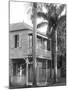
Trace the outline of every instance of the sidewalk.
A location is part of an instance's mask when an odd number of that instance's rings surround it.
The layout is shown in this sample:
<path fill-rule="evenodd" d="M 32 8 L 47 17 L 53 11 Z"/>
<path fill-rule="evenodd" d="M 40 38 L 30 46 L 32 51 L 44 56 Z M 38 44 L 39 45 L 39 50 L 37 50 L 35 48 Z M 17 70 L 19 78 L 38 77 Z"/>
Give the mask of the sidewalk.
<path fill-rule="evenodd" d="M 66 84 L 66 79 L 64 78 L 58 78 L 58 82 L 54 82 L 53 80 L 49 80 L 49 81 L 45 83 L 41 82 L 43 83 L 38 83 L 38 85 L 36 86 L 31 85 L 27 86 L 26 85 L 22 86 L 17 86 L 9 88 L 11 89 L 14 88 L 12 89 L 17 88 L 30 88 L 43 87 L 56 86 L 65 86 Z"/>
<path fill-rule="evenodd" d="M 58 78 L 58 82 L 54 82 L 52 81 L 48 82 L 47 86 L 62 86 L 66 85 L 66 79 L 64 78 Z"/>

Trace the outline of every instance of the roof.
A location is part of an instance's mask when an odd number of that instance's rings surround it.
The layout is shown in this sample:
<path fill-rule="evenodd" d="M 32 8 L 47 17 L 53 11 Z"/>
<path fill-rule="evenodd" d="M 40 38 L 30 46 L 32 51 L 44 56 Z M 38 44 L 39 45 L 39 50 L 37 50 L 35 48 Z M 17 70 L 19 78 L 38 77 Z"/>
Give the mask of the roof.
<path fill-rule="evenodd" d="M 16 23 L 10 24 L 10 32 L 13 32 L 21 30 L 31 30 L 31 32 L 33 28 L 29 25 L 23 22 L 21 23 Z M 38 35 L 44 36 L 47 40 L 48 39 L 45 34 L 39 31 L 37 31 Z M 38 28 L 42 27 L 42 25 L 39 27 Z M 43 24 L 44 24 L 44 23 L 43 22 Z"/>
<path fill-rule="evenodd" d="M 21 23 L 16 23 L 10 24 L 10 31 L 20 30 L 27 29 L 31 29 L 33 28 L 29 25 L 23 22 Z"/>

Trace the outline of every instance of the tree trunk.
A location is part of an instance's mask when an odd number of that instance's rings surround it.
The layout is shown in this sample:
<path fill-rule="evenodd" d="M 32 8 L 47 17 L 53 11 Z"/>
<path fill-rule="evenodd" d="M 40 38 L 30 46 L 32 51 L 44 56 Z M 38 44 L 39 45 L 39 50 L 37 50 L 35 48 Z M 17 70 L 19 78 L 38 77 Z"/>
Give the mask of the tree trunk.
<path fill-rule="evenodd" d="M 33 86 L 36 86 L 37 85 L 36 82 L 37 84 L 36 79 L 36 70 L 37 66 L 36 59 L 36 32 L 37 26 L 36 22 L 37 14 L 37 3 L 33 3 L 33 16 L 32 20 L 33 18 L 32 24 L 33 22 L 33 46 L 32 50 L 33 60 Z"/>
<path fill-rule="evenodd" d="M 54 82 L 57 82 L 57 30 L 55 30 L 54 34 L 53 32 L 52 41 L 52 57 L 54 61 Z"/>

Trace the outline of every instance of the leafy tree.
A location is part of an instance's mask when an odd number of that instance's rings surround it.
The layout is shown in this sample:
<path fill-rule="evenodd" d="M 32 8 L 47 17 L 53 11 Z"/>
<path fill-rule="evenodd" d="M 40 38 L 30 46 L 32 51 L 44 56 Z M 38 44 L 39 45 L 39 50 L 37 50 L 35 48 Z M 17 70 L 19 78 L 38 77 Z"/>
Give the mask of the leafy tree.
<path fill-rule="evenodd" d="M 41 11 L 42 10 L 41 6 L 42 8 L 42 4 L 39 3 L 38 5 L 35 1 L 34 3 L 30 3 L 29 5 L 31 8 L 32 9 L 27 12 L 29 13 L 31 10 L 32 15 L 31 14 L 31 18 L 33 26 L 33 41 L 32 39 L 33 43 L 32 51 L 33 63 L 33 86 L 36 86 L 37 85 L 36 78 L 36 65 L 37 67 L 36 63 L 37 65 L 36 60 L 36 33 L 37 25 L 36 21 L 37 17 L 37 11 Z"/>
<path fill-rule="evenodd" d="M 53 80 L 57 81 L 57 26 L 62 16 L 61 15 L 61 14 L 64 9 L 65 5 L 63 4 L 58 7 L 57 6 L 56 4 L 44 4 L 45 8 L 47 9 L 47 13 L 41 12 L 39 12 L 37 13 L 38 17 L 42 17 L 48 21 L 48 27 L 47 34 L 46 35 L 50 38 L 51 38 L 52 43 L 51 41 L 52 46 L 51 44 L 52 48 L 52 58 L 54 61 L 54 77 L 55 79 Z M 61 40 L 61 39 L 60 37 L 58 40 L 58 41 L 60 40 L 63 42 L 65 40 Z M 62 44 L 59 44 L 60 48 L 61 46 L 60 45 Z M 58 36 L 60 36 L 59 33 Z"/>
<path fill-rule="evenodd" d="M 59 52 L 60 50 L 62 53 L 62 49 L 63 45 L 59 43 L 61 42 L 61 40 L 64 44 L 66 42 L 63 42 L 64 40 L 60 37 L 58 39 L 57 34 L 57 32 L 59 37 L 61 32 L 61 29 L 58 31 L 57 26 L 60 26 L 58 24 L 62 17 L 61 14 L 64 9 L 65 5 L 64 4 L 57 6 L 57 4 L 50 4 L 46 3 L 48 4 L 43 3 L 45 4 L 40 5 L 42 4 L 37 4 L 37 17 L 40 17 L 45 18 L 43 19 L 48 21 L 48 25 L 47 34 L 46 34 L 50 39 L 51 37 L 52 54 L 52 58 L 54 62 L 54 75 L 55 73 L 54 77 L 55 79 L 53 80 L 57 81 L 57 47 Z M 42 5 L 44 5 L 45 9 L 47 9 L 47 13 L 44 13 L 42 9 Z M 33 17 L 33 9 L 31 9 L 32 15 L 31 16 L 31 20 Z M 32 5 L 29 6 L 33 7 L 33 2 Z M 58 48 L 57 46 L 58 43 Z M 65 36 L 64 37 L 65 39 Z"/>
<path fill-rule="evenodd" d="M 59 24 L 58 22 L 57 29 L 56 27 L 58 34 L 57 32 L 58 36 L 57 39 L 58 47 L 58 51 L 57 51 L 59 55 L 61 55 L 65 56 L 66 52 L 66 16 L 65 15 L 63 16 L 59 19 Z"/>

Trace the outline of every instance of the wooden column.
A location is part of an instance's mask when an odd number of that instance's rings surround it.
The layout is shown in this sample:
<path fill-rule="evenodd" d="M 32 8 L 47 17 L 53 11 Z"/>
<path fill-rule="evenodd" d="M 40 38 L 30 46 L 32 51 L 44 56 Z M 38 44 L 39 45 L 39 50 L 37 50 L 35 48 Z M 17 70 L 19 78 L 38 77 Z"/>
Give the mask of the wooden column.
<path fill-rule="evenodd" d="M 52 59 L 51 57 L 50 66 L 50 77 L 52 80 Z M 50 46 L 51 56 L 52 58 L 52 40 L 50 38 Z"/>
<path fill-rule="evenodd" d="M 20 78 L 22 75 L 22 65 L 20 65 Z"/>
<path fill-rule="evenodd" d="M 50 77 L 52 80 L 52 59 L 50 62 Z"/>
<path fill-rule="evenodd" d="M 17 71 L 18 66 L 16 62 L 16 77 L 18 72 Z"/>
<path fill-rule="evenodd" d="M 48 75 L 47 68 L 48 67 L 47 63 L 48 65 L 47 61 L 46 59 L 46 84 L 48 79 Z"/>
<path fill-rule="evenodd" d="M 28 57 L 26 60 L 26 84 L 28 87 Z"/>
<path fill-rule="evenodd" d="M 13 64 L 11 58 L 9 61 L 9 87 L 11 87 L 11 79 L 13 75 L 13 65 L 12 67 Z"/>

